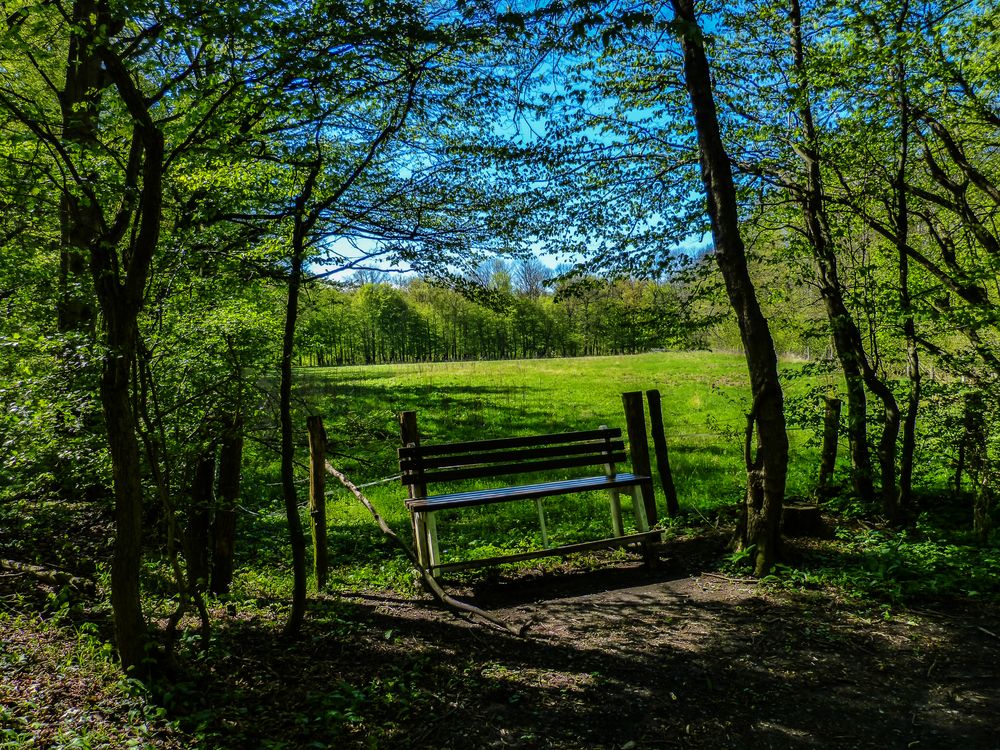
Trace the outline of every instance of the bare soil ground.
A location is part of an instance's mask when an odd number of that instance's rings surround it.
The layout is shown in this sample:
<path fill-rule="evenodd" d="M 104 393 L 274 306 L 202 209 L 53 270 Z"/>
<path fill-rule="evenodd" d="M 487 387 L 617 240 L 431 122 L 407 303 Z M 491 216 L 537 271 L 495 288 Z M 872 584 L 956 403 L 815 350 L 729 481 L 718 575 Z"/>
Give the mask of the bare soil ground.
<path fill-rule="evenodd" d="M 887 619 L 880 608 L 847 603 L 829 591 L 769 590 L 752 581 L 725 576 L 698 562 L 698 548 L 690 548 L 653 572 L 631 562 L 612 561 L 471 584 L 459 594 L 513 623 L 531 623 L 524 639 L 470 623 L 437 609 L 428 601 L 379 592 L 348 592 L 315 601 L 302 637 L 290 643 L 275 636 L 281 619 L 255 612 L 220 614 L 217 651 L 175 689 L 189 696 L 167 712 L 180 718 L 180 727 L 147 730 L 140 739 L 147 747 L 280 748 L 619 748 L 925 748 L 1000 749 L 1000 615 L 995 607 L 936 602 L 923 609 L 895 610 Z M 23 714 L 25 699 L 46 702 L 40 715 L 57 724 L 35 729 L 36 747 L 53 747 L 59 722 L 100 711 L 102 724 L 135 720 L 94 703 L 94 691 L 74 681 L 72 670 L 46 676 L 46 662 L 22 633 L 6 642 L 0 706 L 8 717 Z"/>
<path fill-rule="evenodd" d="M 888 621 L 850 611 L 825 594 L 764 593 L 756 583 L 705 574 L 665 578 L 624 566 L 560 581 L 564 596 L 518 603 L 517 599 L 552 595 L 553 581 L 505 587 L 479 593 L 475 600 L 514 621 L 536 618 L 526 640 L 488 635 L 467 626 L 426 621 L 426 611 L 404 601 L 366 599 L 373 623 L 405 633 L 414 650 L 440 643 L 442 664 L 475 661 L 480 665 L 467 689 L 458 688 L 399 745 L 407 747 L 640 748 L 1000 748 L 1000 672 L 998 668 L 1000 621 L 994 612 L 909 612 Z"/>

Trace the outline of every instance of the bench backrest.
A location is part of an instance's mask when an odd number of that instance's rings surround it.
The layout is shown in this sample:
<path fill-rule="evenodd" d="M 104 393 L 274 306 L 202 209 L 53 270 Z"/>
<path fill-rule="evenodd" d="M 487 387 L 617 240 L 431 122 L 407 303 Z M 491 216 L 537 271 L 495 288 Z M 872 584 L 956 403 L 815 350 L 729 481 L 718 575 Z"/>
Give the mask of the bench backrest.
<path fill-rule="evenodd" d="M 511 475 L 544 472 L 568 468 L 599 466 L 609 472 L 614 473 L 614 464 L 627 461 L 621 430 L 617 428 L 602 428 L 595 430 L 465 442 L 424 445 L 411 444 L 398 449 L 402 483 L 410 487 L 410 497 L 425 497 L 427 484 Z"/>

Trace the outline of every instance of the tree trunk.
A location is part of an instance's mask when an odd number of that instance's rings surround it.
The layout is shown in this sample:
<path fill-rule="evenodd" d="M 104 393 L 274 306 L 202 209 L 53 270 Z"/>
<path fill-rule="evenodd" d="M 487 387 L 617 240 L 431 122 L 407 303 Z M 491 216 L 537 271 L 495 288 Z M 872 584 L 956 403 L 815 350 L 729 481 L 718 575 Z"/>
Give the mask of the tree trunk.
<path fill-rule="evenodd" d="M 131 367 L 135 357 L 138 337 L 137 319 L 142 306 L 151 263 L 157 248 L 161 225 L 164 138 L 149 115 L 146 101 L 120 59 L 104 48 L 101 60 L 133 119 L 133 138 L 141 147 L 141 192 L 131 217 L 133 229 L 126 246 L 119 252 L 116 238 L 104 236 L 90 245 L 91 274 L 103 317 L 107 348 L 104 359 L 100 390 L 111 457 L 115 502 L 115 537 L 111 576 L 111 595 L 117 646 L 124 670 L 130 671 L 141 667 L 147 658 L 147 634 L 141 606 L 139 578 L 142 555 L 142 479 L 135 417 L 130 399 Z M 76 207 L 90 219 L 100 216 L 101 206 L 94 200 Z"/>
<path fill-rule="evenodd" d="M 242 414 L 238 413 L 232 417 L 223 435 L 219 458 L 218 483 L 218 503 L 212 528 L 213 546 L 211 584 L 211 592 L 217 595 L 228 593 L 232 582 L 234 567 L 237 508 L 239 502 L 243 451 L 243 423 Z M 242 408 L 237 406 L 237 412 Z"/>
<path fill-rule="evenodd" d="M 992 489 L 989 484 L 987 474 L 979 477 L 975 487 L 973 527 L 977 542 L 984 546 L 988 544 L 992 525 L 993 499 Z"/>
<path fill-rule="evenodd" d="M 912 478 L 916 436 L 916 424 L 921 392 L 921 376 L 912 301 L 910 297 L 907 248 L 908 240 L 909 210 L 907 199 L 907 166 L 908 162 L 911 112 L 906 86 L 906 70 L 903 55 L 897 53 L 895 76 L 898 95 L 900 138 L 894 189 L 896 204 L 896 244 L 899 267 L 899 291 L 904 335 L 906 342 L 908 385 L 906 417 L 903 423 L 902 452 L 900 459 L 899 488 L 896 510 L 904 509 L 912 503 Z M 902 34 L 909 6 L 904 3 L 896 24 L 897 37 Z"/>
<path fill-rule="evenodd" d="M 130 401 L 130 368 L 136 345 L 136 314 L 120 299 L 102 299 L 108 346 L 100 383 L 100 392 L 112 465 L 115 505 L 115 530 L 111 574 L 111 597 L 116 643 L 123 667 L 127 671 L 139 668 L 147 656 L 147 631 L 141 605 L 140 582 L 143 504 L 142 499 L 141 467 L 135 420 Z"/>
<path fill-rule="evenodd" d="M 309 227 L 306 222 L 306 210 L 322 166 L 321 160 L 316 159 L 295 202 L 294 219 L 286 309 L 280 370 L 279 403 L 281 435 L 281 479 L 292 554 L 293 580 L 292 605 L 284 631 L 286 635 L 294 635 L 299 631 L 305 615 L 307 586 L 306 547 L 294 478 L 294 429 L 291 410 L 292 365 L 306 242 Z"/>
<path fill-rule="evenodd" d="M 891 390 L 879 379 L 879 390 L 874 391 L 883 402 L 883 429 L 877 451 L 880 465 L 883 512 L 887 519 L 892 522 L 898 520 L 898 492 L 896 482 L 896 449 L 901 423 L 901 412 Z"/>
<path fill-rule="evenodd" d="M 838 399 L 830 397 L 825 397 L 824 431 L 820 470 L 817 490 L 817 494 L 821 497 L 830 493 L 833 478 L 835 471 L 838 448 L 840 414 L 842 402 Z"/>
<path fill-rule="evenodd" d="M 986 410 L 985 400 L 982 392 L 975 391 L 965 394 L 964 413 L 964 425 L 965 433 L 963 438 L 967 471 L 973 489 L 973 531 L 978 541 L 982 544 L 987 543 L 991 527 L 992 495 L 990 485 L 987 445 L 987 435 L 985 414 Z"/>
<path fill-rule="evenodd" d="M 852 470 L 852 484 L 856 495 L 866 501 L 874 500 L 873 473 L 868 441 L 867 410 L 864 371 L 867 360 L 860 333 L 846 305 L 838 273 L 835 247 L 827 218 L 820 163 L 819 141 L 812 112 L 801 27 L 801 10 L 798 0 L 791 0 L 789 9 L 792 32 L 793 61 L 799 105 L 798 113 L 803 125 L 804 144 L 797 150 L 805 166 L 805 183 L 792 188 L 800 207 L 817 270 L 819 289 L 829 320 L 834 347 L 845 377 L 848 412 L 848 436 Z"/>
<path fill-rule="evenodd" d="M 189 584 L 192 592 L 202 592 L 207 589 L 210 567 L 210 557 L 209 536 L 212 511 L 215 500 L 214 494 L 215 474 L 215 447 L 213 446 L 196 458 L 190 493 L 190 504 L 184 538 Z"/>
<path fill-rule="evenodd" d="M 722 142 L 702 33 L 695 16 L 693 0 L 672 0 L 681 31 L 685 76 L 699 142 L 701 172 L 706 194 L 717 263 L 723 276 L 729 298 L 737 318 L 751 382 L 753 405 L 749 418 L 751 429 L 756 426 L 758 441 L 755 457 L 748 456 L 748 489 L 745 504 L 746 519 L 739 543 L 743 549 L 753 548 L 755 574 L 762 575 L 768 571 L 779 554 L 780 536 L 779 527 L 787 473 L 788 445 L 783 408 L 783 398 L 777 371 L 777 357 L 767 322 L 761 311 L 748 270 L 744 244 L 739 231 L 738 204 L 729 158 Z"/>
<path fill-rule="evenodd" d="M 909 387 L 907 395 L 907 408 L 903 425 L 902 448 L 900 460 L 900 471 L 898 509 L 905 509 L 912 504 L 912 481 L 916 441 L 916 427 L 921 395 L 921 378 L 919 357 L 917 349 L 915 327 L 911 312 L 904 320 L 904 333 L 907 339 L 907 369 L 909 376 Z M 905 276 L 905 260 L 901 260 L 901 289 L 907 284 Z M 905 253 L 899 257 L 905 258 Z"/>
<path fill-rule="evenodd" d="M 292 554 L 293 580 L 293 593 L 290 614 L 284 630 L 288 636 L 298 632 L 304 618 L 306 602 L 306 548 L 298 505 L 298 499 L 294 477 L 294 433 L 291 408 L 292 369 L 294 341 L 303 263 L 301 253 L 293 250 L 292 262 L 288 281 L 286 310 L 280 373 L 279 400 L 281 435 L 281 479 Z"/>
<path fill-rule="evenodd" d="M 102 90 L 109 82 L 94 47 L 99 22 L 107 26 L 108 16 L 106 4 L 100 0 L 77 0 L 72 7 L 72 25 L 68 45 L 65 83 L 59 95 L 63 142 L 84 149 L 98 146 L 98 110 Z M 100 236 L 100 226 L 93 211 L 79 205 L 79 198 L 67 189 L 60 197 L 60 257 L 57 311 L 57 327 L 60 332 L 86 331 L 93 332 L 94 312 L 92 300 L 78 288 L 87 271 L 87 253 Z"/>

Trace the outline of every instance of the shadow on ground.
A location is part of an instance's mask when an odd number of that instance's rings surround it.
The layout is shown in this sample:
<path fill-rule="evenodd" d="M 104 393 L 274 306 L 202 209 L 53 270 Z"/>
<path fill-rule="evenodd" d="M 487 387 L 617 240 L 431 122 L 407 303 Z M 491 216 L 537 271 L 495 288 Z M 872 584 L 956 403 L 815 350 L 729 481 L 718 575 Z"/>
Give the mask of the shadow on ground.
<path fill-rule="evenodd" d="M 650 572 L 629 563 L 586 571 L 482 582 L 465 590 L 475 602 L 514 624 L 531 622 L 526 639 L 470 623 L 438 610 L 429 602 L 382 592 L 352 592 L 315 602 L 301 639 L 284 643 L 266 623 L 234 617 L 220 630 L 219 653 L 189 687 L 226 708 L 212 712 L 200 732 L 213 747 L 560 748 L 1000 748 L 996 724 L 1000 701 L 996 669 L 1000 629 L 995 611 L 962 616 L 931 612 L 905 614 L 888 620 L 849 609 L 825 593 L 767 593 L 751 582 L 669 566 Z"/>

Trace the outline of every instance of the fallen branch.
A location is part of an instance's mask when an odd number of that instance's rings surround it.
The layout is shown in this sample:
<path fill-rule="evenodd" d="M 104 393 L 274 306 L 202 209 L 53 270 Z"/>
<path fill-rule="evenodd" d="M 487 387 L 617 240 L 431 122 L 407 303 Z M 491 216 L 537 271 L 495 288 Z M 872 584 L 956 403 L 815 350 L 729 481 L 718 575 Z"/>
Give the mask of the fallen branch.
<path fill-rule="evenodd" d="M 413 550 L 398 536 L 374 507 L 369 499 L 350 480 L 327 461 L 325 464 L 327 472 L 334 476 L 364 505 L 380 528 L 404 553 L 420 574 L 431 593 L 440 604 L 448 608 L 471 616 L 478 617 L 498 628 L 518 636 L 524 636 L 530 622 L 523 626 L 516 627 L 492 615 L 473 605 L 455 599 L 446 593 L 427 568 L 422 566 Z"/>
<path fill-rule="evenodd" d="M 69 573 L 44 567 L 11 560 L 0 560 L 0 569 L 9 571 L 13 574 L 28 575 L 44 583 L 54 586 L 68 586 L 88 594 L 93 594 L 96 588 L 93 582 L 87 579 L 75 576 Z"/>

